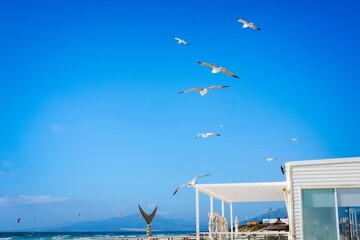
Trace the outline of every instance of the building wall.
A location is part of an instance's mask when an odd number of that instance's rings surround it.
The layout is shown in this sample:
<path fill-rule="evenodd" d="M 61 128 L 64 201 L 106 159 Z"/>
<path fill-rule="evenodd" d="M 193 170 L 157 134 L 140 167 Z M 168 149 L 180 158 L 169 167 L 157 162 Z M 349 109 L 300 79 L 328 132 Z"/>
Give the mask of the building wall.
<path fill-rule="evenodd" d="M 289 185 L 288 187 L 291 191 L 291 204 L 293 220 L 293 228 L 296 239 L 303 239 L 302 232 L 302 197 L 301 195 L 302 189 L 314 189 L 337 188 L 349 188 L 360 187 L 360 157 L 355 158 L 349 158 L 333 159 L 309 161 L 289 162 L 286 165 L 287 180 Z"/>

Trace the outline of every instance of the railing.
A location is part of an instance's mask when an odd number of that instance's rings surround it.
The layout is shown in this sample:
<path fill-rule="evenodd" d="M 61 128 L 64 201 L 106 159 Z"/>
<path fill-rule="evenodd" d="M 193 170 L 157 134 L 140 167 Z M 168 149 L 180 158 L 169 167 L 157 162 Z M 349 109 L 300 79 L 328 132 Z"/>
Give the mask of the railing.
<path fill-rule="evenodd" d="M 220 240 L 288 240 L 289 238 L 289 232 L 267 231 L 268 232 L 263 231 L 265 232 L 211 232 L 213 233 L 205 232 L 207 233 L 202 232 L 201 234 L 201 238 L 196 238 L 199 239 Z"/>

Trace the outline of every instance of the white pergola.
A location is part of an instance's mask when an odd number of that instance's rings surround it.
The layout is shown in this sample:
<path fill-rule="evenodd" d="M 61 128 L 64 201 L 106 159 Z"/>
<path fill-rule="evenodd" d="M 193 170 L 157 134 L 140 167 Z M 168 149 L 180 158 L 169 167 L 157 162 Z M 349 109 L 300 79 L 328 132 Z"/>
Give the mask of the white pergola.
<path fill-rule="evenodd" d="M 263 183 L 236 183 L 214 184 L 198 184 L 194 186 L 196 194 L 196 233 L 197 239 L 199 239 L 200 227 L 199 204 L 199 193 L 202 193 L 210 197 L 210 213 L 213 214 L 213 200 L 216 199 L 221 201 L 222 205 L 222 216 L 224 216 L 224 203 L 227 202 L 230 206 L 230 222 L 231 232 L 233 229 L 233 212 L 232 205 L 233 203 L 248 202 L 262 202 L 281 201 L 285 201 L 285 190 L 287 186 L 287 182 L 267 182 Z"/>

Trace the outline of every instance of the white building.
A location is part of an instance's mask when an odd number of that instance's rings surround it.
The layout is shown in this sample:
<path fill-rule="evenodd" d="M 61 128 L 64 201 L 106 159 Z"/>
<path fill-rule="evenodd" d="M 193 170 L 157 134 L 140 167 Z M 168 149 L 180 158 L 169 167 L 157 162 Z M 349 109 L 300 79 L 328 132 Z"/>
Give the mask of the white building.
<path fill-rule="evenodd" d="M 256 183 L 212 184 L 201 184 L 195 185 L 196 193 L 196 218 L 197 220 L 196 229 L 199 234 L 199 193 L 210 196 L 210 212 L 213 212 L 213 203 L 214 199 L 222 202 L 222 211 L 221 215 L 229 217 L 230 229 L 233 229 L 233 220 L 232 205 L 238 202 L 281 201 L 285 201 L 287 207 L 289 222 L 289 239 L 297 239 L 316 240 L 320 239 L 333 240 L 360 240 L 360 207 L 360 157 L 346 158 L 289 162 L 285 164 L 286 174 L 286 182 Z M 230 204 L 230 211 L 229 215 L 224 213 L 224 203 Z"/>

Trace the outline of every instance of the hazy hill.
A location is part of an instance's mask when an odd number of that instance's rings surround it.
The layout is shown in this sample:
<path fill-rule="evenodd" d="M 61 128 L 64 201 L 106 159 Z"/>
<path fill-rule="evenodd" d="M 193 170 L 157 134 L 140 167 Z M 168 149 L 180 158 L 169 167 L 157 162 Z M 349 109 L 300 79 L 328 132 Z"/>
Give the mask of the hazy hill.
<path fill-rule="evenodd" d="M 288 216 L 286 208 L 280 208 L 279 211 L 278 210 L 276 215 L 275 211 L 270 211 L 270 219 L 275 219 L 277 214 L 277 217 L 283 218 Z M 264 213 L 255 217 L 249 218 L 248 221 L 261 221 L 268 218 L 268 213 Z M 239 221 L 241 225 L 246 223 L 246 220 L 241 220 L 243 221 Z"/>
<path fill-rule="evenodd" d="M 146 231 L 147 224 L 144 219 L 136 214 L 126 216 L 113 218 L 105 220 L 97 221 L 85 221 L 51 229 L 47 229 L 50 231 L 61 231 L 65 232 L 86 231 Z M 179 219 L 166 218 L 159 215 L 156 215 L 152 223 L 152 227 L 153 231 L 191 231 L 195 232 L 195 221 L 191 221 L 187 220 Z M 200 225 L 202 230 L 207 230 L 207 221 Z"/>
<path fill-rule="evenodd" d="M 73 232 L 80 231 L 78 232 L 91 231 L 112 231 L 116 232 L 121 231 L 142 231 L 146 232 L 147 225 L 143 217 L 136 214 L 126 216 L 113 218 L 97 221 L 81 221 L 81 217 L 78 223 L 74 223 L 66 225 L 53 227 L 42 228 L 36 229 L 32 228 L 31 231 L 45 231 L 68 232 Z M 152 227 L 153 231 L 188 231 L 195 232 L 195 220 L 188 220 L 169 218 L 164 217 L 160 215 L 156 215 L 152 223 Z M 208 231 L 208 219 L 201 219 L 204 220 L 200 222 L 200 227 L 201 231 Z M 261 221 L 269 216 L 265 213 L 258 216 L 248 219 L 248 221 Z M 277 217 L 283 217 L 287 216 L 286 208 L 281 208 L 277 213 Z M 270 213 L 270 218 L 275 218 L 276 214 L 273 210 Z M 240 225 L 246 224 L 246 220 L 239 220 Z"/>

